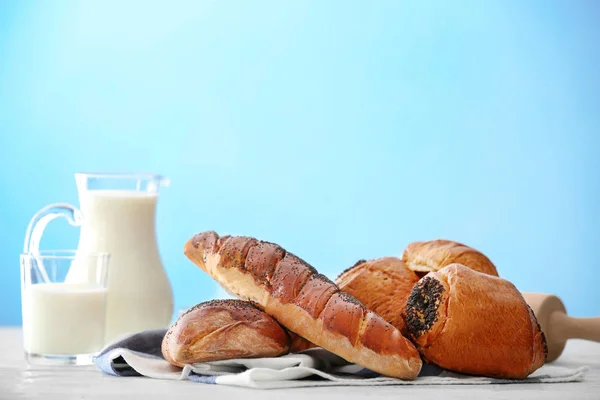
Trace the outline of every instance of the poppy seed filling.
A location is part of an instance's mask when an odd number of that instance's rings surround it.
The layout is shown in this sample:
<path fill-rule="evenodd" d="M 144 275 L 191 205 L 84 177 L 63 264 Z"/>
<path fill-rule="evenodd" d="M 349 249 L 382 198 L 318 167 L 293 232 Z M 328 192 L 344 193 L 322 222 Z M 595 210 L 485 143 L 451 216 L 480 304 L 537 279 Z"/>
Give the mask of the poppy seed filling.
<path fill-rule="evenodd" d="M 407 302 L 406 311 L 406 324 L 409 331 L 414 337 L 418 337 L 430 329 L 437 320 L 437 311 L 441 301 L 444 288 L 442 284 L 436 279 L 431 277 L 425 277 L 418 282 L 413 288 Z"/>

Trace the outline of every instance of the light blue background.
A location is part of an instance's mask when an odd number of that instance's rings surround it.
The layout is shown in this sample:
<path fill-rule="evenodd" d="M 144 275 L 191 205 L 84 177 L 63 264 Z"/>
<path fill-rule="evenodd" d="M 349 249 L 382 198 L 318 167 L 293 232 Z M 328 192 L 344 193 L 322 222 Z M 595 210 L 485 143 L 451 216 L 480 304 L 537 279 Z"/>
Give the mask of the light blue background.
<path fill-rule="evenodd" d="M 598 240 L 600 185 L 600 1 L 205 1 L 173 2 L 95 1 L 0 1 L 0 324 L 20 324 L 18 257 L 29 218 L 43 205 L 57 201 L 77 202 L 73 172 L 88 170 L 146 170 L 169 175 L 173 185 L 162 192 L 158 212 L 158 241 L 179 309 L 215 296 L 217 286 L 182 255 L 182 246 L 192 234 L 204 230 L 250 235 L 279 243 L 332 277 L 358 259 L 400 254 L 409 241 L 443 237 L 465 242 L 487 253 L 503 275 L 523 290 L 560 294 L 573 315 L 600 315 Z M 77 230 L 60 221 L 48 229 L 43 248 L 75 247 Z"/>

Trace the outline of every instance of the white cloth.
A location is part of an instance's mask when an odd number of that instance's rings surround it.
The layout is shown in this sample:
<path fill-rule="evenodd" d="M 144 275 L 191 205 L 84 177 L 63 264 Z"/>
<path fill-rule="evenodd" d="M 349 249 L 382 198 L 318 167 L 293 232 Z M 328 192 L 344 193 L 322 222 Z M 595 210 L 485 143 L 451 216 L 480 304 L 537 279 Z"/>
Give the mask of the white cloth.
<path fill-rule="evenodd" d="M 332 353 L 320 348 L 310 349 L 304 352 L 273 358 L 237 359 L 217 361 L 188 365 L 182 369 L 171 365 L 160 356 L 160 341 L 165 331 L 149 331 L 134 335 L 108 347 L 95 359 L 96 366 L 105 373 L 118 376 L 144 376 L 157 379 L 182 380 L 190 380 L 201 383 L 268 389 L 316 386 L 344 386 L 417 385 L 471 385 L 494 384 L 574 382 L 583 380 L 588 368 L 582 367 L 574 369 L 550 365 L 545 365 L 523 380 L 498 379 L 465 375 L 443 370 L 435 366 L 425 365 L 418 378 L 413 381 L 405 381 L 380 375 L 354 364 L 349 363 Z"/>

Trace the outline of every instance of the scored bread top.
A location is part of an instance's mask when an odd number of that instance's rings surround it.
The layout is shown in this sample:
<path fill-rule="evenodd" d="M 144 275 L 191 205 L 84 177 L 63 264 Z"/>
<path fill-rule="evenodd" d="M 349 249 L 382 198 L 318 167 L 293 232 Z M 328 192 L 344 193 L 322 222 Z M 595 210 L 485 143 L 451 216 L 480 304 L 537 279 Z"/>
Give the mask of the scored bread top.
<path fill-rule="evenodd" d="M 290 349 L 290 338 L 287 333 L 271 316 L 255 307 L 247 301 L 228 299 L 226 300 L 214 300 L 201 303 L 193 307 L 180 316 L 167 332 L 162 343 L 162 352 L 165 359 L 177 366 L 209 361 L 235 358 L 262 357 L 272 357 L 284 354 Z"/>
<path fill-rule="evenodd" d="M 402 257 L 408 268 L 418 273 L 423 274 L 429 272 L 436 271 L 448 265 L 455 263 L 461 264 L 472 269 L 489 275 L 498 276 L 497 269 L 487 256 L 475 249 L 458 242 L 442 239 L 437 240 L 423 241 L 410 243 L 404 250 Z"/>
<path fill-rule="evenodd" d="M 313 343 L 361 365 L 384 374 L 405 379 L 414 379 L 420 370 L 421 360 L 415 347 L 394 327 L 350 295 L 341 291 L 334 283 L 300 258 L 275 244 L 244 236 L 228 236 L 220 237 L 212 230 L 195 235 L 185 244 L 184 252 L 187 257 L 238 296 L 247 299 L 273 316 L 285 327 Z"/>
<path fill-rule="evenodd" d="M 368 261 L 362 260 L 346 270 L 336 279 L 336 283 L 341 290 L 351 294 L 360 301 L 368 308 L 378 314 L 404 334 L 405 330 L 404 318 L 406 302 L 414 284 L 420 279 L 414 272 L 407 268 L 401 259 L 394 257 L 384 257 Z"/>

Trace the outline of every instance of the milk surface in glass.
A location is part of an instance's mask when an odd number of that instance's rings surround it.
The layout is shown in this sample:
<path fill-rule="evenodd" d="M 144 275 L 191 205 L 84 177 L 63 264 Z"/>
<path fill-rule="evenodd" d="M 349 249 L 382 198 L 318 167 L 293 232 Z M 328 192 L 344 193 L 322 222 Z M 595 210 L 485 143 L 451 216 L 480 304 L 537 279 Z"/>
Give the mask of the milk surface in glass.
<path fill-rule="evenodd" d="M 59 283 L 42 283 L 30 285 L 25 288 L 22 298 L 23 304 L 23 338 L 25 351 L 32 354 L 61 355 L 92 354 L 101 350 L 104 343 L 104 332 L 106 308 L 106 288 L 82 285 Z"/>

